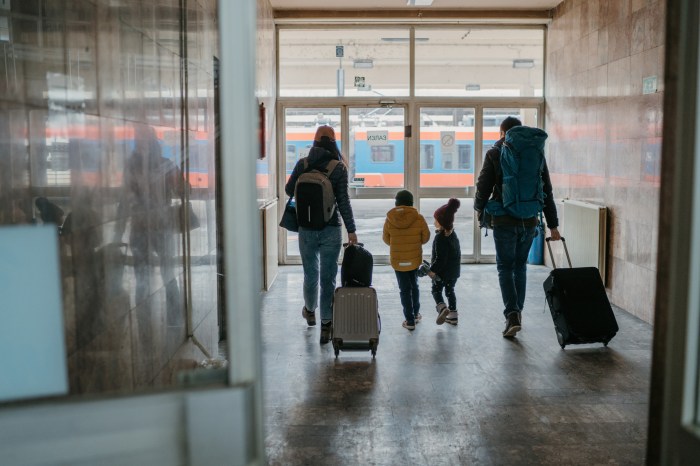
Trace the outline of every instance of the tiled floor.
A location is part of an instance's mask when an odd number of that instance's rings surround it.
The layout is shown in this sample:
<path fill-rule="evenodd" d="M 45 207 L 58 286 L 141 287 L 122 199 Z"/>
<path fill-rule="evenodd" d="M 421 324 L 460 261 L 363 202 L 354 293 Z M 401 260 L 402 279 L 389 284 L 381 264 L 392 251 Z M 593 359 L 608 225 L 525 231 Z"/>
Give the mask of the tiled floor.
<path fill-rule="evenodd" d="M 405 331 L 394 271 L 382 265 L 374 268 L 374 285 L 378 291 L 383 327 L 376 361 L 367 353 L 342 352 L 335 360 L 331 344 L 319 346 L 319 327 L 308 328 L 302 317 L 302 272 L 299 266 L 283 267 L 270 292 L 263 299 L 263 345 L 266 445 L 269 464 L 404 465 L 591 465 L 595 464 L 636 465 L 644 464 L 652 334 L 651 326 L 616 308 L 620 331 L 606 349 L 601 345 L 559 347 L 541 286 L 550 269 L 530 266 L 522 333 L 513 341 L 502 338 L 503 321 L 495 265 L 464 265 L 457 287 L 460 326 L 435 325 L 435 312 L 427 278 L 420 280 L 423 321 L 414 332 Z"/>

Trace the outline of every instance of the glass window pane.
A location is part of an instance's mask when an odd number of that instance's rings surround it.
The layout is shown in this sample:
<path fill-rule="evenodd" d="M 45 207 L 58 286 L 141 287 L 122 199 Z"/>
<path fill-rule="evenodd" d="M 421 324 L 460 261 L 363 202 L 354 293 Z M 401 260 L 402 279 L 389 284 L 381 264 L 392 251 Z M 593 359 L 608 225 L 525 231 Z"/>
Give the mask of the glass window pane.
<path fill-rule="evenodd" d="M 349 108 L 350 126 L 350 144 L 349 157 L 351 181 L 351 186 L 356 189 L 369 188 L 404 188 L 404 112 L 403 108 L 368 107 L 368 108 Z"/>
<path fill-rule="evenodd" d="M 421 163 L 420 184 L 421 188 L 444 187 L 462 187 L 473 186 L 474 180 L 473 166 L 474 126 L 474 108 L 443 108 L 423 107 L 420 111 L 421 124 L 420 129 L 420 151 Z"/>
<path fill-rule="evenodd" d="M 483 124 L 482 133 L 483 137 L 482 160 L 486 153 L 500 138 L 500 124 L 505 118 L 510 116 L 518 118 L 525 126 L 538 127 L 538 121 L 537 108 L 486 108 L 483 112 Z M 481 255 L 495 255 L 495 246 L 492 233 L 487 237 L 483 237 L 483 231 L 482 229 L 481 246 Z"/>
<path fill-rule="evenodd" d="M 286 154 L 285 165 L 286 170 L 285 183 L 289 178 L 294 167 L 299 159 L 307 156 L 312 144 L 317 127 L 323 125 L 329 125 L 334 128 L 339 146 L 342 139 L 342 128 L 340 122 L 340 108 L 286 108 L 284 125 Z M 299 252 L 298 245 L 298 234 L 285 230 L 287 241 L 287 256 L 298 256 Z"/>
<path fill-rule="evenodd" d="M 279 34 L 279 77 L 281 97 L 340 97 L 409 96 L 409 30 L 405 29 L 334 28 L 330 29 L 280 29 Z"/>
<path fill-rule="evenodd" d="M 421 170 L 432 170 L 434 166 L 434 146 L 427 144 L 420 144 L 420 166 Z"/>
<path fill-rule="evenodd" d="M 353 198 L 351 201 L 352 208 L 359 241 L 363 243 L 365 248 L 372 253 L 375 258 L 389 255 L 389 246 L 385 244 L 382 238 L 384 224 L 387 212 L 396 206 L 393 198 L 389 199 L 365 199 Z"/>
<path fill-rule="evenodd" d="M 457 196 L 460 202 L 460 206 L 455 215 L 454 224 L 454 230 L 458 237 L 460 243 L 461 253 L 464 256 L 469 256 L 473 254 L 473 245 L 474 241 L 473 232 L 473 221 L 474 216 L 473 203 L 473 198 L 468 198 Z M 423 248 L 423 254 L 426 259 L 430 259 L 431 253 L 431 247 L 434 236 L 434 219 L 433 214 L 439 207 L 447 203 L 450 197 L 455 197 L 455 194 L 447 192 L 444 197 L 434 198 L 421 198 L 420 205 L 420 212 L 425 218 L 431 230 L 431 239 Z"/>
<path fill-rule="evenodd" d="M 543 95 L 543 84 L 544 30 L 537 28 L 505 29 L 464 27 L 464 28 L 416 29 L 416 71 L 415 75 L 417 96 L 490 96 L 529 97 Z"/>

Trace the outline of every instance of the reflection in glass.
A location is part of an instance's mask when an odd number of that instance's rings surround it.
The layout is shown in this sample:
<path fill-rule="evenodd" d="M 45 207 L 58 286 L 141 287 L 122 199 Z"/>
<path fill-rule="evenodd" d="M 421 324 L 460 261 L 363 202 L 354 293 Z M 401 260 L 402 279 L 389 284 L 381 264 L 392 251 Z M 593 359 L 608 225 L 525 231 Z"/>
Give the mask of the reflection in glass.
<path fill-rule="evenodd" d="M 124 175 L 124 189 L 122 199 L 117 210 L 118 220 L 114 237 L 114 243 L 121 243 L 126 225 L 126 220 L 130 219 L 128 243 L 133 256 L 136 285 L 135 294 L 135 301 L 137 305 L 145 301 L 150 292 L 150 261 L 155 254 L 162 282 L 166 288 L 166 306 L 169 325 L 182 325 L 184 319 L 179 287 L 175 274 L 177 251 L 177 239 L 176 234 L 181 232 L 181 201 L 185 196 L 185 180 L 178 166 L 169 159 L 163 156 L 163 150 L 157 137 L 155 129 L 146 125 L 136 125 L 134 129 L 134 145 L 133 152 L 127 160 Z"/>
<path fill-rule="evenodd" d="M 176 385 L 179 371 L 194 369 L 200 359 L 217 356 L 216 242 L 213 211 L 214 149 L 212 56 L 217 52 L 215 14 L 209 7 L 193 1 L 187 22 L 175 1 L 168 16 L 161 7 L 158 13 L 168 21 L 155 22 L 155 7 L 146 7 L 140 2 L 113 2 L 33 0 L 5 2 L 0 19 L 0 68 L 5 80 L 0 80 L 0 94 L 7 105 L 0 122 L 0 143 L 4 149 L 0 164 L 0 224 L 50 224 L 58 230 L 66 345 L 71 394 L 135 391 Z M 191 329 L 203 340 L 199 349 L 188 336 L 186 310 L 191 309 Z M 181 203 L 192 185 L 192 210 L 182 214 Z M 185 61 L 180 55 L 184 44 L 190 51 Z M 190 233 L 196 215 L 199 227 Z"/>

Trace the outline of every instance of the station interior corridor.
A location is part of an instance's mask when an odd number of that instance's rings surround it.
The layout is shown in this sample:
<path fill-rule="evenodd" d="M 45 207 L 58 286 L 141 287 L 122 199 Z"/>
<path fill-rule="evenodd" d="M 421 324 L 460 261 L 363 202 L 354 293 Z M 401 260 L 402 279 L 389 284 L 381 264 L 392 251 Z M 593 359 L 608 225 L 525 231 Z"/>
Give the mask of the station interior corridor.
<path fill-rule="evenodd" d="M 696 465 L 700 456 L 700 279 L 700 4 L 693 0 L 127 0 L 0 0 L 0 355 L 0 464 L 10 466 L 173 465 L 178 466 L 261 465 Z M 501 337 L 504 325 L 493 234 L 482 231 L 473 211 L 477 180 L 489 148 L 500 138 L 499 123 L 509 116 L 547 132 L 545 154 L 562 231 L 577 266 L 597 266 L 620 328 L 607 347 L 597 344 L 559 346 L 542 285 L 554 264 L 541 247 L 529 267 L 523 330 L 512 340 Z M 332 344 L 319 344 L 320 325 L 308 327 L 302 316 L 303 277 L 298 235 L 279 226 L 286 203 L 285 185 L 298 161 L 308 154 L 320 125 L 332 125 L 348 169 L 348 192 L 359 239 L 373 255 L 382 329 L 376 359 L 367 352 L 333 352 Z M 461 277 L 457 283 L 459 325 L 437 325 L 427 277 L 420 281 L 423 320 L 412 333 L 404 329 L 398 288 L 382 232 L 385 216 L 400 189 L 412 191 L 420 214 L 430 223 L 435 210 L 453 196 L 462 202 L 454 220 L 461 246 Z M 556 265 L 565 264 L 564 253 L 555 246 Z"/>

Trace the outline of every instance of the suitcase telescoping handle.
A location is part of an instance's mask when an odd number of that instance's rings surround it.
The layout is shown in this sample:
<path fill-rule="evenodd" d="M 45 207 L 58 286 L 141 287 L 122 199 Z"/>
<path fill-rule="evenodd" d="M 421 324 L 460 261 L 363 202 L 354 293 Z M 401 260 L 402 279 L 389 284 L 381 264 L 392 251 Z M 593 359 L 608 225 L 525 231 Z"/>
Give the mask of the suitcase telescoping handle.
<path fill-rule="evenodd" d="M 550 243 L 551 238 L 547 236 L 546 241 L 549 252 L 550 258 L 552 262 L 553 268 L 557 269 L 554 259 Z M 572 268 L 572 265 L 564 237 L 560 237 L 561 241 L 564 247 L 568 263 L 570 268 Z"/>

